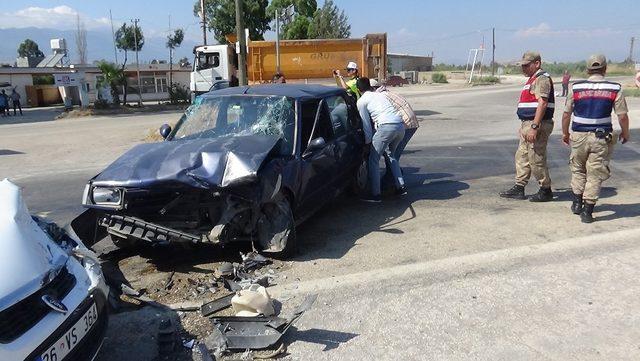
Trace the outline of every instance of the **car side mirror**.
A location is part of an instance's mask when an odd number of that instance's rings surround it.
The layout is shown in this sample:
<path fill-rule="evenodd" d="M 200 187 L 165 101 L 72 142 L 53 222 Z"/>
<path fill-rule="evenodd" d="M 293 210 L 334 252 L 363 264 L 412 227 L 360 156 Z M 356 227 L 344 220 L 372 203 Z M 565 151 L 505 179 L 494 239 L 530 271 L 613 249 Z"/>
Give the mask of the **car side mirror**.
<path fill-rule="evenodd" d="M 171 126 L 167 124 L 163 124 L 160 128 L 159 131 L 160 135 L 165 139 L 169 136 L 172 130 L 172 128 Z"/>
<path fill-rule="evenodd" d="M 321 149 L 325 147 L 326 143 L 323 137 L 319 137 L 314 139 L 312 139 L 307 148 L 307 150 L 311 151 L 315 151 Z"/>

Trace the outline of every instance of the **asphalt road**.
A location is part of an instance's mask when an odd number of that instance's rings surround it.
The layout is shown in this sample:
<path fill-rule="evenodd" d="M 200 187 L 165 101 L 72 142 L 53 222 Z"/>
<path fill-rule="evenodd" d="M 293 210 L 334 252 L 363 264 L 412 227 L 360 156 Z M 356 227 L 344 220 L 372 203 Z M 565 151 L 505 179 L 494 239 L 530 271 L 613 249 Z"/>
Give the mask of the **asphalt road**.
<path fill-rule="evenodd" d="M 308 293 L 319 292 L 318 301 L 289 335 L 289 360 L 385 360 L 460 359 L 499 360 L 640 359 L 638 282 L 640 194 L 636 186 L 640 170 L 640 132 L 634 128 L 630 144 L 616 146 L 612 171 L 595 214 L 597 222 L 585 226 L 569 210 L 568 149 L 560 144 L 559 112 L 548 152 L 556 201 L 543 204 L 501 199 L 495 194 L 513 183 L 513 155 L 517 146 L 515 108 L 519 90 L 514 85 L 456 91 L 417 87 L 401 88 L 420 116 L 421 126 L 401 159 L 410 193 L 405 198 L 389 198 L 379 205 L 364 204 L 347 197 L 338 199 L 300 227 L 298 235 L 300 251 L 286 271 L 286 281 L 270 291 L 275 297 L 294 304 Z M 151 130 L 178 114 L 109 118 L 90 118 L 3 125 L 0 118 L 0 176 L 14 179 L 24 189 L 29 208 L 59 222 L 69 221 L 80 209 L 78 205 L 85 181 Z M 640 125 L 640 100 L 629 99 L 631 122 Z M 528 194 L 538 191 L 534 182 L 527 187 Z"/>

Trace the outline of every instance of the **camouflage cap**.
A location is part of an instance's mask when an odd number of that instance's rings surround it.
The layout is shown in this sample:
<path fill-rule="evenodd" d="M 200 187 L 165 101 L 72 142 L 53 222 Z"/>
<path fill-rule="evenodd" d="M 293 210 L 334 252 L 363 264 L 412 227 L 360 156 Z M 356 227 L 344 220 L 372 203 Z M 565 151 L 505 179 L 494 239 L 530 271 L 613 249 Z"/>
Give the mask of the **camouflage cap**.
<path fill-rule="evenodd" d="M 534 51 L 528 51 L 523 54 L 521 61 L 516 62 L 516 65 L 526 65 L 532 62 L 539 61 L 541 61 L 541 57 L 539 53 Z"/>
<path fill-rule="evenodd" d="M 595 55 L 591 55 L 587 61 L 587 69 L 590 70 L 596 70 L 604 68 L 607 66 L 607 62 L 606 57 L 602 54 L 593 54 Z"/>

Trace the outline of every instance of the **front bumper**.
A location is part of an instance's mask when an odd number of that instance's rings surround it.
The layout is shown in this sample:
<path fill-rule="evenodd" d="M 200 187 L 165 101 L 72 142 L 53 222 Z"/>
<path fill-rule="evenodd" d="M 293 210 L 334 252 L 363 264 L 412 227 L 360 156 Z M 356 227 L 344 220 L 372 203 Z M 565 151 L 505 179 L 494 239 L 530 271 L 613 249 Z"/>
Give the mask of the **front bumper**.
<path fill-rule="evenodd" d="M 118 237 L 128 239 L 133 238 L 155 243 L 184 242 L 196 243 L 205 242 L 209 242 L 207 238 L 176 230 L 166 227 L 148 222 L 138 218 L 127 216 L 110 214 L 106 214 L 98 220 L 98 225 L 106 228 L 108 233 Z"/>
<path fill-rule="evenodd" d="M 93 303 L 95 303 L 98 311 L 98 320 L 91 329 L 64 360 L 58 361 L 80 361 L 91 360 L 94 358 L 101 347 L 108 323 L 107 300 L 101 292 L 95 290 L 86 298 L 82 302 L 60 326 L 24 360 L 33 361 L 40 360 L 40 355 L 62 336 L 80 319 Z"/>

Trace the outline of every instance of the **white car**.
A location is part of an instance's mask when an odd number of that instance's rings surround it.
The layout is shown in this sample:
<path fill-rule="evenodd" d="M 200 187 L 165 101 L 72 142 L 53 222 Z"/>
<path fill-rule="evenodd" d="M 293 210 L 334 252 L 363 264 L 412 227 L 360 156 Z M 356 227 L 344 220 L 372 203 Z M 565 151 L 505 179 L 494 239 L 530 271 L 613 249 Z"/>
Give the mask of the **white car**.
<path fill-rule="evenodd" d="M 24 360 L 44 361 L 92 360 L 101 347 L 108 321 L 107 306 L 108 289 L 96 256 L 79 241 L 73 232 L 64 230 L 51 223 L 47 223 L 31 216 L 22 198 L 20 188 L 9 181 L 0 181 L 0 361 Z"/>

